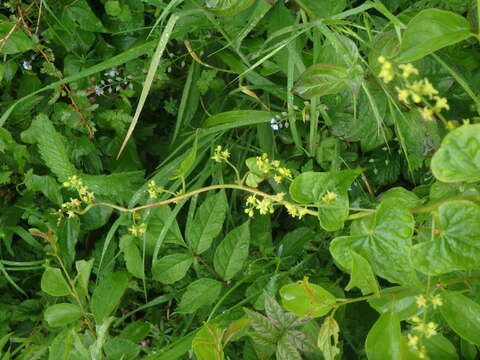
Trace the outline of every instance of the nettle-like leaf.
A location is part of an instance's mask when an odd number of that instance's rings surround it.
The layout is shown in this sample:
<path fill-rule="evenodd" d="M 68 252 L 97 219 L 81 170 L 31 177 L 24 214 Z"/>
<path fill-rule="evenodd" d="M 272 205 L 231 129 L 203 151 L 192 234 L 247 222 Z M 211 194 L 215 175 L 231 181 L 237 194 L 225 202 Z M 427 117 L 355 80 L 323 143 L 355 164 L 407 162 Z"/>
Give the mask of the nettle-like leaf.
<path fill-rule="evenodd" d="M 419 59 L 442 48 L 464 40 L 473 35 L 471 31 L 469 22 L 463 17 L 455 13 L 438 9 L 427 9 L 421 11 L 414 17 L 409 22 L 402 38 L 399 54 L 395 57 L 395 61 L 400 62 L 411 62 Z"/>
<path fill-rule="evenodd" d="M 191 254 L 185 253 L 178 253 L 174 254 L 168 255 L 162 258 L 157 262 L 153 264 L 152 270 L 153 278 L 158 281 L 164 284 L 171 284 L 182 279 L 186 274 L 194 260 L 194 258 Z"/>
<path fill-rule="evenodd" d="M 249 227 L 250 221 L 247 221 L 227 234 L 223 241 L 220 243 L 215 252 L 214 259 L 214 266 L 215 270 L 224 280 L 229 281 L 242 269 L 244 263 L 248 256 L 250 239 L 250 229 Z"/>
<path fill-rule="evenodd" d="M 480 249 L 478 245 L 480 237 L 480 229 L 479 225 L 480 213 L 480 206 L 470 201 L 461 200 L 449 202 L 440 206 L 438 212 L 438 230 L 434 232 L 432 240 L 415 245 L 412 250 L 412 260 L 416 269 L 426 274 L 433 275 L 438 275 L 457 270 L 461 270 L 474 269 L 480 267 Z"/>
<path fill-rule="evenodd" d="M 293 199 L 300 203 L 313 203 L 322 206 L 318 208 L 320 225 L 327 231 L 335 231 L 343 228 L 344 222 L 348 216 L 349 212 L 349 207 L 348 190 L 354 180 L 362 171 L 360 168 L 353 170 L 349 170 L 326 172 L 306 172 L 301 174 L 292 181 L 289 191 Z M 321 200 L 328 192 L 332 192 L 336 194 L 336 198 L 328 202 Z"/>
<path fill-rule="evenodd" d="M 213 304 L 219 296 L 222 289 L 222 283 L 216 280 L 207 278 L 201 278 L 191 283 L 187 288 L 181 299 L 177 312 L 189 314 L 194 312 L 204 306 Z"/>
<path fill-rule="evenodd" d="M 391 311 L 389 311 L 381 315 L 379 319 L 374 324 L 368 333 L 365 345 L 365 349 L 369 360 L 383 360 L 385 359 L 400 360 L 401 356 L 400 346 L 401 342 L 401 335 L 400 322 L 396 313 Z"/>
<path fill-rule="evenodd" d="M 441 314 L 451 328 L 459 335 L 463 338 L 472 343 L 480 347 L 480 304 L 461 294 L 456 292 L 449 292 L 445 294 L 442 294 L 443 304 L 440 308 Z"/>
<path fill-rule="evenodd" d="M 298 316 L 303 317 L 307 316 L 311 318 L 314 318 L 322 316 L 326 314 L 332 309 L 336 302 L 336 297 L 326 290 L 319 286 L 308 282 L 308 278 L 294 283 L 288 284 L 282 287 L 279 291 L 283 307 L 287 310 Z"/>
<path fill-rule="evenodd" d="M 325 318 L 322 324 L 319 332 L 317 341 L 317 345 L 320 349 L 325 359 L 326 360 L 335 360 L 336 355 L 340 354 L 340 349 L 338 348 L 339 338 L 339 334 L 340 330 L 338 324 L 335 319 L 331 316 Z"/>
<path fill-rule="evenodd" d="M 480 123 L 473 125 L 464 125 L 449 133 L 443 140 L 440 148 L 435 154 L 432 159 L 431 168 L 434 175 L 440 181 L 449 183 L 454 182 L 475 182 L 480 181 Z"/>
<path fill-rule="evenodd" d="M 379 206 L 373 216 L 363 218 L 352 223 L 351 230 L 351 236 L 336 237 L 330 244 L 330 252 L 338 264 L 345 269 L 350 269 L 352 262 L 350 250 L 353 250 L 368 261 L 377 275 L 394 283 L 409 284 L 414 278 L 414 272 L 409 259 L 409 249 L 412 245 L 411 238 L 413 233 L 415 222 L 410 211 L 397 202 L 393 201 L 384 201 Z"/>
<path fill-rule="evenodd" d="M 192 250 L 196 254 L 200 254 L 209 249 L 213 240 L 221 231 L 228 206 L 225 194 L 222 190 L 220 192 L 214 195 L 210 195 L 202 204 L 197 211 L 192 224 L 187 230 L 186 238 Z"/>

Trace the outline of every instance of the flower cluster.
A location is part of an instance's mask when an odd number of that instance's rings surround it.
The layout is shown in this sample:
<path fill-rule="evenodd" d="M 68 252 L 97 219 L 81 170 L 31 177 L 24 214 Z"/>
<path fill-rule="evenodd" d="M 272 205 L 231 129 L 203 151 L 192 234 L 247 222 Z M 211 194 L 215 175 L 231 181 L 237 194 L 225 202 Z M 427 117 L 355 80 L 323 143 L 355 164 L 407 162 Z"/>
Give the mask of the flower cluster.
<path fill-rule="evenodd" d="M 448 102 L 446 98 L 438 96 L 438 90 L 425 78 L 418 80 L 411 80 L 411 75 L 419 75 L 419 71 L 410 63 L 397 65 L 400 70 L 398 73 L 393 64 L 387 60 L 384 56 L 379 56 L 378 60 L 383 66 L 378 76 L 386 83 L 390 82 L 397 76 L 403 83 L 402 87 L 395 87 L 397 94 L 398 100 L 407 105 L 412 101 L 415 104 L 422 105 L 420 112 L 422 116 L 425 120 L 432 120 L 435 113 L 440 114 L 442 110 L 449 110 Z"/>
<path fill-rule="evenodd" d="M 415 297 L 417 306 L 420 308 L 426 308 L 428 305 L 429 300 L 435 309 L 443 305 L 443 300 L 441 296 L 437 294 L 438 295 L 431 295 L 429 299 L 423 295 L 419 295 Z"/>
<path fill-rule="evenodd" d="M 151 180 L 148 184 L 148 192 L 151 199 L 155 199 L 157 198 L 159 193 L 165 192 L 165 190 L 162 186 L 158 186 L 154 180 Z"/>
<path fill-rule="evenodd" d="M 334 192 L 329 191 L 322 197 L 322 201 L 323 201 L 329 204 L 335 200 L 338 197 L 336 193 Z"/>
<path fill-rule="evenodd" d="M 89 205 L 93 203 L 95 196 L 93 192 L 90 192 L 88 186 L 85 185 L 82 179 L 75 175 L 68 178 L 68 181 L 63 182 L 63 186 L 66 187 L 71 188 L 77 191 L 79 198 L 70 198 L 70 202 L 66 202 L 61 205 L 61 209 L 56 212 L 58 216 L 58 221 L 60 222 L 62 217 L 66 214 L 69 218 L 73 218 L 76 215 L 82 211 L 82 205 Z"/>
<path fill-rule="evenodd" d="M 256 209 L 261 215 L 272 214 L 274 211 L 274 201 L 270 198 L 264 198 L 260 200 L 254 195 L 250 195 L 246 201 L 247 206 L 244 212 L 250 216 L 248 217 L 253 217 Z M 284 194 L 281 194 L 282 199 Z"/>
<path fill-rule="evenodd" d="M 212 157 L 213 160 L 217 162 L 227 161 L 230 157 L 230 151 L 229 153 L 228 149 L 223 149 L 223 147 L 221 145 L 217 145 L 214 151 L 214 155 Z"/>
<path fill-rule="evenodd" d="M 118 92 L 124 88 L 133 89 L 133 85 L 130 81 L 134 78 L 130 75 L 120 76 L 120 71 L 115 68 L 113 68 L 103 74 L 108 78 L 105 80 L 101 80 L 99 85 L 95 85 L 94 88 L 95 94 L 98 96 L 104 95 L 107 91 L 110 95 L 113 91 Z"/>
<path fill-rule="evenodd" d="M 286 202 L 284 205 L 287 210 L 288 214 L 293 217 L 298 217 L 300 220 L 307 212 L 306 208 L 299 206 L 295 204 Z"/>
<path fill-rule="evenodd" d="M 284 178 L 291 180 L 292 178 L 292 173 L 290 169 L 281 166 L 281 162 L 277 160 L 273 160 L 273 161 L 268 158 L 268 154 L 265 153 L 260 156 L 256 157 L 256 165 L 260 171 L 264 176 L 273 176 L 275 182 L 280 183 Z"/>
<path fill-rule="evenodd" d="M 129 229 L 130 233 L 135 236 L 138 236 L 144 234 L 146 230 L 146 224 L 144 223 L 137 224 L 139 225 L 133 224 Z"/>

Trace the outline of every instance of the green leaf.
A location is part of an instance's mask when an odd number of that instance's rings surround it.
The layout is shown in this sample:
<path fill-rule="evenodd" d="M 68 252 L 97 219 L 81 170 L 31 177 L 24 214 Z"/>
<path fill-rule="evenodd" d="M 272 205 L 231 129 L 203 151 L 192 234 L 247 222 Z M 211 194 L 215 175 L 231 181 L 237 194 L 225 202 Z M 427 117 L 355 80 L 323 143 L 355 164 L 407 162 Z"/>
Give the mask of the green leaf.
<path fill-rule="evenodd" d="M 417 195 L 413 192 L 409 191 L 402 187 L 396 187 L 388 190 L 384 192 L 380 195 L 380 201 L 384 201 L 388 200 L 395 201 L 402 204 L 405 208 L 413 208 L 421 205 L 421 201 Z"/>
<path fill-rule="evenodd" d="M 88 292 L 88 285 L 92 268 L 93 267 L 94 259 L 91 259 L 87 261 L 83 260 L 75 261 L 75 265 L 77 272 L 77 276 L 75 277 L 75 281 L 77 290 L 81 296 L 87 296 Z"/>
<path fill-rule="evenodd" d="M 205 128 L 219 127 L 221 126 L 226 129 L 238 127 L 238 126 L 253 125 L 260 123 L 269 122 L 275 115 L 275 113 L 263 111 L 253 110 L 232 110 L 234 111 L 223 112 L 212 116 L 206 119 L 202 127 Z"/>
<path fill-rule="evenodd" d="M 106 342 L 104 346 L 104 350 L 108 360 L 116 360 L 120 359 L 125 360 L 131 360 L 138 359 L 138 355 L 140 351 L 140 346 L 128 339 L 120 338 L 113 338 Z"/>
<path fill-rule="evenodd" d="M 318 285 L 309 283 L 307 279 L 294 283 L 288 284 L 282 287 L 279 291 L 283 307 L 296 315 L 302 317 L 307 316 L 311 318 L 314 318 L 322 316 L 328 313 L 333 307 L 336 302 L 335 296 Z"/>
<path fill-rule="evenodd" d="M 223 342 L 225 345 L 232 340 L 235 336 L 236 335 L 245 329 L 250 325 L 251 321 L 251 320 L 246 318 L 242 318 L 232 322 L 225 331 L 223 335 Z"/>
<path fill-rule="evenodd" d="M 192 349 L 195 355 L 197 360 L 224 360 L 224 355 L 222 343 L 222 339 L 223 331 L 217 325 L 213 324 L 206 323 L 197 333 L 194 338 L 192 342 Z"/>
<path fill-rule="evenodd" d="M 368 261 L 377 275 L 394 283 L 410 284 L 414 277 L 414 273 L 409 258 L 409 249 L 412 245 L 411 240 L 415 223 L 414 219 L 410 211 L 394 201 L 385 201 L 380 204 L 374 215 L 353 222 L 351 228 L 351 236 L 336 237 L 330 244 L 330 252 L 337 263 L 345 269 L 349 269 L 352 262 L 349 250 L 353 250 Z"/>
<path fill-rule="evenodd" d="M 114 17 L 118 16 L 122 13 L 122 9 L 119 1 L 115 0 L 109 0 L 104 5 L 106 13 L 111 16 L 115 16 Z"/>
<path fill-rule="evenodd" d="M 193 282 L 187 287 L 186 292 L 182 295 L 178 310 L 179 313 L 185 313 L 187 314 L 192 313 L 199 309 L 200 307 L 213 304 L 219 296 L 222 289 L 222 285 L 220 282 L 213 279 L 206 278 L 202 278 Z"/>
<path fill-rule="evenodd" d="M 106 31 L 102 23 L 98 18 L 90 7 L 86 0 L 79 0 L 72 5 L 64 8 L 62 16 L 64 20 L 74 24 L 77 23 L 80 29 L 90 32 L 102 32 Z"/>
<path fill-rule="evenodd" d="M 433 233 L 433 239 L 416 245 L 412 248 L 412 261 L 416 269 L 426 274 L 433 275 L 437 275 L 446 273 L 457 270 L 465 270 L 478 268 L 480 264 L 480 249 L 477 244 L 480 238 L 480 228 L 478 225 L 478 219 L 480 219 L 480 206 L 470 201 L 462 200 L 460 201 L 452 201 L 440 206 L 438 210 L 438 221 L 436 221 L 439 230 Z"/>
<path fill-rule="evenodd" d="M 470 342 L 480 347 L 480 305 L 469 298 L 457 292 L 450 292 L 442 294 L 443 304 L 440 308 L 440 311 L 443 317 L 451 328 L 460 336 Z"/>
<path fill-rule="evenodd" d="M 12 22 L 5 22 L 1 21 L 4 22 L 0 24 L 0 39 L 2 39 L 1 46 L 0 54 L 7 55 L 25 52 L 29 50 L 33 47 L 34 43 L 25 33 L 21 28 Z M 6 39 L 6 42 L 2 41 Z M 15 27 L 15 30 L 12 29 Z"/>
<path fill-rule="evenodd" d="M 379 319 L 374 324 L 368 333 L 365 345 L 365 349 L 369 360 L 382 360 L 386 359 L 397 360 L 401 359 L 400 353 L 401 335 L 400 322 L 396 313 L 390 311 L 381 315 Z"/>
<path fill-rule="evenodd" d="M 416 296 L 421 294 L 421 290 L 413 290 L 409 287 L 394 286 L 380 290 L 380 297 L 373 298 L 368 300 L 369 305 L 380 313 L 385 313 L 393 310 L 397 315 L 401 321 L 406 320 L 414 316 L 419 314 L 420 310 L 416 302 Z"/>
<path fill-rule="evenodd" d="M 276 351 L 276 359 L 279 360 L 302 360 L 302 357 L 295 346 L 289 341 L 287 336 L 282 336 L 282 338 L 278 341 Z"/>
<path fill-rule="evenodd" d="M 358 287 L 361 291 L 364 296 L 371 293 L 379 294 L 379 287 L 378 282 L 376 278 L 370 265 L 366 259 L 354 251 L 350 249 L 350 254 L 352 261 L 351 268 L 351 276 L 350 280 L 345 289 L 348 291 L 354 287 Z"/>
<path fill-rule="evenodd" d="M 145 235 L 145 241 L 146 253 L 149 255 L 153 255 L 157 241 L 163 230 L 168 219 L 172 218 L 172 222 L 165 236 L 164 241 L 166 243 L 178 244 L 184 246 L 184 241 L 177 221 L 173 216 L 172 211 L 168 205 L 164 205 L 152 209 L 144 221 L 148 224 L 148 230 Z"/>
<path fill-rule="evenodd" d="M 82 315 L 81 310 L 78 305 L 67 303 L 62 303 L 53 305 L 47 308 L 44 313 L 45 320 L 50 324 L 48 325 L 55 327 L 64 326 L 73 322 L 77 321 Z"/>
<path fill-rule="evenodd" d="M 64 202 L 60 191 L 61 187 L 55 180 L 53 177 L 46 175 L 40 176 L 33 174 L 33 170 L 31 169 L 25 174 L 24 183 L 28 190 L 36 192 L 42 192 L 53 204 L 60 205 Z"/>
<path fill-rule="evenodd" d="M 362 171 L 360 168 L 353 170 L 349 170 L 326 172 L 304 172 L 294 179 L 290 186 L 289 193 L 296 202 L 303 203 L 313 203 L 322 206 L 318 208 L 320 225 L 327 231 L 335 231 L 343 228 L 344 222 L 348 216 L 349 212 L 349 208 L 348 189 L 354 180 Z M 336 198 L 328 202 L 321 199 L 329 192 L 336 193 Z"/>
<path fill-rule="evenodd" d="M 32 122 L 31 128 L 29 129 L 37 142 L 41 156 L 45 163 L 60 181 L 66 181 L 69 177 L 77 174 L 78 172 L 70 161 L 65 146 L 65 139 L 55 129 L 53 125 L 46 115 L 40 113 Z"/>
<path fill-rule="evenodd" d="M 215 252 L 214 259 L 214 266 L 215 270 L 224 280 L 228 281 L 232 279 L 238 271 L 242 269 L 244 263 L 248 256 L 250 239 L 250 231 L 249 226 L 250 222 L 246 220 L 246 222 L 229 232 L 221 243 L 220 243 Z"/>
<path fill-rule="evenodd" d="M 331 316 L 325 318 L 322 324 L 318 335 L 317 344 L 321 351 L 325 360 L 335 360 L 336 355 L 340 354 L 340 349 L 338 348 L 339 342 L 339 334 L 340 330 L 338 324 L 335 319 Z"/>
<path fill-rule="evenodd" d="M 282 328 L 277 328 L 270 319 L 259 313 L 251 310 L 246 307 L 244 310 L 247 316 L 247 318 L 251 320 L 251 325 L 255 332 L 253 332 L 254 336 L 253 338 L 257 343 L 265 345 L 266 344 L 275 344 L 277 337 L 281 334 Z"/>
<path fill-rule="evenodd" d="M 152 274 L 154 279 L 164 284 L 172 284 L 180 280 L 185 276 L 187 272 L 194 260 L 194 258 L 191 254 L 185 253 L 178 253 L 176 254 L 168 255 L 160 259 L 158 262 L 154 263 L 152 270 Z"/>
<path fill-rule="evenodd" d="M 395 57 L 395 61 L 404 63 L 414 61 L 419 59 L 440 49 L 464 40 L 473 35 L 470 30 L 470 24 L 465 18 L 455 13 L 438 9 L 427 9 L 421 11 L 414 17 L 409 22 L 402 38 L 399 54 Z"/>
<path fill-rule="evenodd" d="M 44 272 L 41 279 L 41 289 L 50 295 L 55 296 L 66 296 L 71 294 L 70 288 L 67 282 L 64 278 L 60 269 L 56 268 L 47 267 Z"/>
<path fill-rule="evenodd" d="M 475 182 L 480 181 L 480 123 L 473 125 L 464 125 L 450 132 L 443 140 L 440 148 L 433 157 L 431 163 L 431 168 L 434 175 L 440 181 L 449 183 L 454 182 Z"/>
<path fill-rule="evenodd" d="M 222 16 L 233 16 L 244 10 L 248 8 L 255 3 L 255 0 L 206 0 L 205 3 L 207 8 L 211 11 L 217 15 Z"/>
<path fill-rule="evenodd" d="M 191 227 L 189 227 L 186 236 L 188 242 L 192 250 L 196 254 L 200 254 L 209 249 L 213 240 L 221 231 L 228 206 L 225 194 L 222 190 L 216 194 L 208 196 L 197 211 Z"/>
<path fill-rule="evenodd" d="M 144 272 L 144 265 L 141 253 L 140 252 L 135 243 L 135 238 L 130 235 L 123 235 L 120 240 L 120 249 L 123 253 L 126 264 L 127 270 L 133 275 L 138 278 L 143 279 L 145 275 Z"/>
<path fill-rule="evenodd" d="M 128 285 L 129 277 L 127 273 L 123 272 L 113 272 L 104 277 L 94 291 L 91 300 L 91 310 L 98 324 L 102 323 L 115 309 L 120 301 Z"/>
<path fill-rule="evenodd" d="M 198 141 L 198 131 L 197 131 L 194 142 L 193 146 L 190 151 L 188 155 L 184 158 L 180 164 L 179 168 L 176 169 L 172 172 L 175 176 L 171 178 L 172 180 L 177 178 L 181 178 L 185 176 L 191 168 L 195 162 L 196 157 L 197 153 Z"/>
<path fill-rule="evenodd" d="M 348 68 L 344 66 L 331 64 L 317 64 L 308 68 L 304 71 L 296 82 L 292 90 L 296 94 L 306 99 L 310 99 L 316 96 L 323 96 L 331 94 L 336 94 L 348 88 L 358 84 L 361 80 L 362 71 L 360 67 L 356 67 Z"/>

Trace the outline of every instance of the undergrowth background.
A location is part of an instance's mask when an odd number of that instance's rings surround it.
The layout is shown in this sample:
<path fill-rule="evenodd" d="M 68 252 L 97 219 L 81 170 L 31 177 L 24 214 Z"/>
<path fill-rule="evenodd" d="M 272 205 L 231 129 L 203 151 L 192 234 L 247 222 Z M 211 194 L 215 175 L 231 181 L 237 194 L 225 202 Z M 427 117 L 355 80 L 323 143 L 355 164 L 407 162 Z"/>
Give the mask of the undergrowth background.
<path fill-rule="evenodd" d="M 291 359 L 476 359 L 480 336 L 479 274 L 480 262 L 479 198 L 480 165 L 478 4 L 474 0 L 368 1 L 334 0 L 99 0 L 6 0 L 0 8 L 0 359 Z"/>

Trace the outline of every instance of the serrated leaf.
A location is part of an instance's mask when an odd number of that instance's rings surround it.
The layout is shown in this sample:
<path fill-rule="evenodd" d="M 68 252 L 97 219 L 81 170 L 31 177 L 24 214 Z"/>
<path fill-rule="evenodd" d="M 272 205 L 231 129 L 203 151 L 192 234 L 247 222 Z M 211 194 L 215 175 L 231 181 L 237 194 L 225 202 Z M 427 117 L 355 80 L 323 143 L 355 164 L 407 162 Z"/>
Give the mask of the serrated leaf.
<path fill-rule="evenodd" d="M 354 251 L 350 249 L 350 254 L 352 261 L 350 269 L 351 273 L 349 282 L 345 288 L 345 290 L 349 291 L 354 287 L 358 287 L 361 291 L 364 296 L 371 293 L 379 294 L 379 287 L 378 282 L 376 278 L 370 265 L 366 259 Z"/>
<path fill-rule="evenodd" d="M 71 162 L 67 153 L 63 136 L 58 133 L 49 119 L 46 115 L 40 113 L 32 122 L 31 128 L 38 145 L 41 156 L 45 163 L 60 181 L 66 181 L 71 176 L 78 174 L 78 172 Z"/>
<path fill-rule="evenodd" d="M 330 252 L 337 263 L 342 267 L 346 269 L 350 268 L 352 262 L 349 250 L 353 250 L 363 257 L 369 262 L 377 276 L 383 277 L 393 283 L 410 284 L 415 275 L 410 262 L 408 249 L 412 246 L 411 240 L 415 223 L 414 219 L 410 211 L 394 201 L 385 201 L 380 204 L 374 215 L 352 222 L 351 236 L 336 237 L 330 244 Z"/>
<path fill-rule="evenodd" d="M 178 253 L 176 254 L 168 255 L 160 259 L 158 262 L 154 263 L 152 270 L 152 274 L 154 279 L 164 284 L 172 284 L 182 279 L 186 274 L 188 270 L 193 262 L 194 258 L 191 254 L 185 253 Z"/>
<path fill-rule="evenodd" d="M 417 60 L 444 47 L 451 45 L 464 40 L 473 35 L 470 30 L 470 24 L 465 18 L 453 12 L 437 9 L 427 9 L 421 11 L 414 17 L 409 22 L 402 38 L 399 54 L 395 57 L 395 61 L 405 63 Z"/>
<path fill-rule="evenodd" d="M 133 275 L 138 278 L 143 279 L 145 275 L 144 267 L 144 263 L 140 251 L 135 243 L 135 237 L 128 235 L 123 235 L 120 240 L 120 249 L 123 253 L 126 265 L 127 270 Z"/>
<path fill-rule="evenodd" d="M 298 316 L 303 317 L 307 316 L 311 318 L 314 318 L 322 316 L 328 313 L 333 307 L 336 302 L 336 298 L 331 293 L 319 286 L 308 282 L 308 278 L 294 283 L 288 284 L 282 287 L 279 292 L 280 294 L 282 304 L 284 308 Z"/>
<path fill-rule="evenodd" d="M 478 225 L 480 217 L 480 206 L 470 201 L 462 200 L 449 202 L 440 206 L 438 210 L 438 230 L 434 232 L 432 240 L 415 245 L 412 250 L 412 260 L 416 269 L 426 274 L 433 275 L 438 275 L 458 270 L 476 269 L 480 264 L 480 250 L 478 246 L 478 242 L 480 238 L 480 228 Z"/>
<path fill-rule="evenodd" d="M 480 181 L 480 123 L 473 125 L 464 125 L 450 132 L 443 140 L 440 148 L 433 157 L 431 163 L 431 168 L 434 175 L 437 179 L 443 182 L 475 182 Z"/>
<path fill-rule="evenodd" d="M 195 355 L 197 360 L 224 360 L 224 355 L 222 343 L 222 339 L 223 331 L 217 325 L 213 324 L 206 323 L 197 333 L 194 338 L 192 342 L 192 349 Z"/>
<path fill-rule="evenodd" d="M 277 302 L 274 297 L 270 296 L 265 290 L 263 294 L 265 299 L 265 311 L 269 320 L 273 325 L 279 329 L 285 326 L 285 319 L 284 312 L 281 306 Z"/>
<path fill-rule="evenodd" d="M 293 344 L 289 342 L 287 336 L 283 336 L 277 344 L 276 355 L 277 360 L 302 360 L 302 358 L 300 354 L 296 348 Z"/>
<path fill-rule="evenodd" d="M 224 280 L 229 281 L 242 269 L 244 263 L 248 256 L 250 239 L 250 229 L 249 227 L 250 221 L 246 221 L 245 223 L 237 227 L 227 234 L 222 242 L 218 246 L 215 252 L 214 259 L 214 266 L 215 270 Z"/>
<path fill-rule="evenodd" d="M 328 316 L 330 317 L 325 318 L 322 324 L 318 335 L 317 344 L 326 360 L 335 360 L 336 355 L 340 354 L 340 349 L 338 348 L 339 338 L 339 334 L 340 330 L 338 324 L 332 316 Z"/>
<path fill-rule="evenodd" d="M 463 338 L 472 343 L 480 347 L 480 304 L 461 294 L 456 292 L 448 292 L 441 295 L 443 299 L 443 304 L 440 308 L 440 311 L 443 317 L 451 328 L 459 335 Z"/>
<path fill-rule="evenodd" d="M 213 304 L 219 296 L 222 289 L 222 283 L 216 280 L 207 278 L 201 278 L 191 283 L 187 288 L 181 299 L 177 312 L 187 314 L 192 313 L 204 306 Z"/>
<path fill-rule="evenodd" d="M 221 231 L 226 214 L 228 204 L 224 192 L 220 191 L 218 194 L 208 196 L 197 211 L 191 227 L 188 228 L 186 239 L 195 254 L 200 254 L 209 249 L 213 240 Z"/>
<path fill-rule="evenodd" d="M 277 338 L 281 333 L 281 329 L 277 328 L 272 321 L 263 315 L 257 312 L 245 308 L 244 310 L 247 316 L 247 318 L 251 320 L 251 326 L 255 331 L 255 335 L 254 340 L 259 343 L 264 345 L 273 344 L 276 342 Z"/>
<path fill-rule="evenodd" d="M 382 360 L 386 359 L 397 360 L 401 359 L 400 345 L 401 343 L 401 335 L 400 322 L 396 313 L 390 311 L 381 315 L 369 331 L 365 344 L 365 349 L 369 360 Z"/>
<path fill-rule="evenodd" d="M 320 225 L 327 231 L 335 231 L 343 228 L 345 219 L 348 217 L 349 211 L 348 189 L 354 180 L 362 171 L 360 168 L 353 170 L 349 170 L 326 172 L 306 172 L 301 174 L 294 179 L 290 186 L 289 192 L 293 199 L 300 203 L 313 203 L 321 206 L 318 208 Z M 328 202 L 321 200 L 329 192 L 334 193 L 337 197 Z"/>
<path fill-rule="evenodd" d="M 71 294 L 70 288 L 68 284 L 62 274 L 61 270 L 57 268 L 47 267 L 44 272 L 41 279 L 41 289 L 50 295 L 55 296 L 66 296 Z"/>
<path fill-rule="evenodd" d="M 123 272 L 113 272 L 104 277 L 99 283 L 99 285 L 94 290 L 91 301 L 91 310 L 97 323 L 100 324 L 106 320 L 118 305 L 128 285 L 129 277 L 127 273 Z"/>
<path fill-rule="evenodd" d="M 53 305 L 47 308 L 44 313 L 45 320 L 50 324 L 48 325 L 55 327 L 64 326 L 73 322 L 79 320 L 82 315 L 81 310 L 78 305 L 67 303 L 62 303 Z"/>

